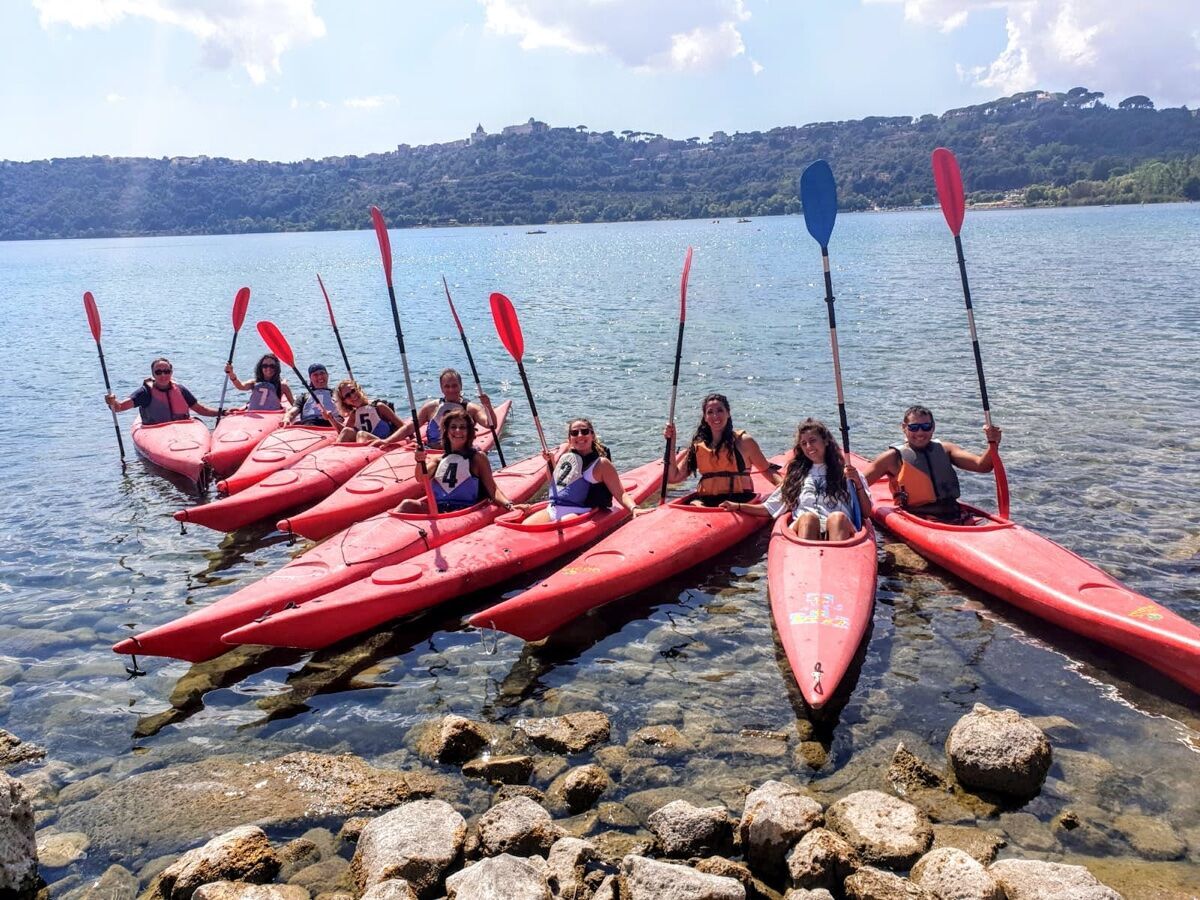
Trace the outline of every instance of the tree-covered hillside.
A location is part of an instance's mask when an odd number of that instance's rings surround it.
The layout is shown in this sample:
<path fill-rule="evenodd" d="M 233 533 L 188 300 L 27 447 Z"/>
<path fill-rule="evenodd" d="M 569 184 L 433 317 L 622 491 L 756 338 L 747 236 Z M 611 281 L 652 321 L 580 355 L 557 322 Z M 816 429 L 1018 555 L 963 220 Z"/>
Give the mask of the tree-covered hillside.
<path fill-rule="evenodd" d="M 92 157 L 30 162 L 0 162 L 0 239 L 365 228 L 369 204 L 381 205 L 393 227 L 456 224 L 497 224 L 772 215 L 799 211 L 796 181 L 805 165 L 823 156 L 835 169 L 843 209 L 902 207 L 935 202 L 928 154 L 939 145 L 956 150 L 972 200 L 1038 203 L 1134 202 L 1200 198 L 1200 117 L 1185 108 L 1155 110 L 1148 97 L 1129 97 L 1114 108 L 1103 104 L 1100 94 L 1078 87 L 1065 94 L 1030 92 L 934 116 L 882 117 L 775 128 L 769 131 L 677 140 L 642 132 L 594 133 L 581 126 L 422 147 L 400 146 L 395 152 L 280 163 L 200 157 L 164 159 Z"/>

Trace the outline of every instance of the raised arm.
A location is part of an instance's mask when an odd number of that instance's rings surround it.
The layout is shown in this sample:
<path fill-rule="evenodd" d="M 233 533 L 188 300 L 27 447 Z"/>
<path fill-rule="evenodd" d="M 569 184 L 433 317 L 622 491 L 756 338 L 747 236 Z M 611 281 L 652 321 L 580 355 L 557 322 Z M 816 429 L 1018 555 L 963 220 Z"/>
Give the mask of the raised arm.
<path fill-rule="evenodd" d="M 993 425 L 984 427 L 985 436 L 988 440 L 987 449 L 981 454 L 973 454 L 955 444 L 944 442 L 942 443 L 954 465 L 966 471 L 981 473 L 992 472 L 994 465 L 994 455 L 1002 436 L 1001 428 Z"/>
<path fill-rule="evenodd" d="M 887 476 L 895 476 L 899 474 L 899 465 L 900 457 L 895 448 L 889 448 L 874 459 L 866 468 L 863 474 L 869 485 Z"/>

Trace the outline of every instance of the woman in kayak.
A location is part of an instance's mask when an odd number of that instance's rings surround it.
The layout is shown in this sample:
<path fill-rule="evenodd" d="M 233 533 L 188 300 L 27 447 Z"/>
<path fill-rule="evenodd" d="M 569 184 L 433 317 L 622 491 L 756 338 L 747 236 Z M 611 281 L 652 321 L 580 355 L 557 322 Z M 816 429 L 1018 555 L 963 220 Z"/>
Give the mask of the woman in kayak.
<path fill-rule="evenodd" d="M 294 399 L 290 387 L 281 379 L 279 360 L 272 354 L 268 353 L 263 355 L 255 366 L 254 382 L 242 382 L 235 373 L 231 362 L 225 366 L 225 372 L 232 384 L 239 390 L 250 391 L 251 395 L 245 411 L 282 411 L 284 399 L 289 406 L 294 405 Z"/>
<path fill-rule="evenodd" d="M 206 416 L 217 416 L 217 410 L 198 402 L 192 393 L 184 386 L 173 381 L 173 366 L 167 358 L 159 357 L 151 362 L 152 378 L 148 379 L 126 400 L 120 401 L 111 393 L 105 396 L 106 403 L 115 412 L 121 412 L 137 406 L 143 425 L 154 425 L 172 421 L 189 419 L 191 412 Z"/>
<path fill-rule="evenodd" d="M 284 416 L 283 425 L 287 426 L 298 420 L 299 424 L 310 426 L 341 425 L 342 417 L 334 401 L 333 391 L 329 387 L 329 376 L 326 367 L 320 363 L 314 363 L 308 367 L 309 383 L 313 390 L 300 395 Z"/>
<path fill-rule="evenodd" d="M 442 399 L 429 401 L 418 410 L 418 425 L 427 425 L 425 443 L 430 449 L 440 449 L 444 440 L 442 422 L 447 412 L 451 410 L 466 410 L 479 428 L 494 429 L 496 418 L 489 396 L 481 393 L 479 405 L 463 398 L 461 376 L 455 369 L 447 368 L 440 374 L 439 383 L 442 394 Z M 389 443 L 403 440 L 414 434 L 411 425 L 407 425 L 389 439 Z"/>
<path fill-rule="evenodd" d="M 720 506 L 725 501 L 748 504 L 757 496 L 750 479 L 750 467 L 763 473 L 776 486 L 782 478 L 772 469 L 755 440 L 744 431 L 734 431 L 729 402 L 724 395 L 715 392 L 705 397 L 702 406 L 702 417 L 688 449 L 677 454 L 673 460 L 669 479 L 671 483 L 681 482 L 691 475 L 698 473 L 700 478 L 692 504 L 712 507 Z M 674 424 L 669 422 L 664 431 L 664 437 L 673 442 L 676 436 Z"/>
<path fill-rule="evenodd" d="M 639 510 L 635 501 L 624 490 L 619 474 L 610 460 L 609 452 L 599 439 L 591 421 L 585 418 L 574 418 L 568 424 L 568 448 L 556 457 L 551 453 L 544 454 L 548 462 L 553 468 L 553 483 L 549 503 L 545 508 L 528 516 L 523 523 L 532 525 L 561 521 L 593 511 L 610 507 L 614 498 L 634 516 L 650 510 Z"/>
<path fill-rule="evenodd" d="M 451 409 L 442 417 L 444 452 L 438 460 L 432 476 L 432 490 L 439 514 L 467 508 L 486 498 L 510 511 L 514 508 L 513 502 L 507 498 L 495 482 L 487 453 L 474 449 L 475 421 L 464 409 Z M 401 502 L 397 508 L 399 512 L 423 512 L 428 510 L 425 499 L 408 499 Z M 415 455 L 417 464 L 416 473 L 418 480 L 424 481 L 430 478 L 424 451 L 417 451 Z"/>
<path fill-rule="evenodd" d="M 819 420 L 808 418 L 799 424 L 792 456 L 781 484 L 763 504 L 748 504 L 726 500 L 720 505 L 725 509 L 746 512 L 752 515 L 776 517 L 789 514 L 793 517 L 790 529 L 801 539 L 838 541 L 850 539 L 871 511 L 872 505 L 865 479 L 846 459 L 826 425 Z"/>
<path fill-rule="evenodd" d="M 339 443 L 367 443 L 382 445 L 385 439 L 404 427 L 404 423 L 386 401 L 369 399 L 354 379 L 345 379 L 339 383 L 334 394 L 335 402 L 345 424 L 339 436 Z"/>

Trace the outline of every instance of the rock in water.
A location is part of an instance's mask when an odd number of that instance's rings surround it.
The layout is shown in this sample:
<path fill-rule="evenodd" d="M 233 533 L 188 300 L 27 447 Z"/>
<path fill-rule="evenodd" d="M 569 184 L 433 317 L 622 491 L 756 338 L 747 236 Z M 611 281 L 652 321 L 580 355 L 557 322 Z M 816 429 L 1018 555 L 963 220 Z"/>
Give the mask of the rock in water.
<path fill-rule="evenodd" d="M 562 829 L 554 823 L 550 815 L 544 808 L 528 797 L 517 797 L 497 804 L 481 816 L 478 823 L 480 847 L 485 856 L 494 856 L 507 853 L 519 856 L 528 856 L 533 854 L 546 855 L 557 840 L 564 835 Z"/>
<path fill-rule="evenodd" d="M 753 870 L 758 874 L 776 881 L 783 873 L 786 853 L 806 834 L 824 823 L 824 813 L 820 804 L 801 789 L 778 781 L 767 781 L 747 796 L 738 829 L 743 850 Z"/>
<path fill-rule="evenodd" d="M 648 816 L 647 827 L 657 837 L 665 855 L 680 858 L 728 853 L 732 847 L 732 823 L 725 807 L 696 807 L 684 800 L 675 800 Z"/>
<path fill-rule="evenodd" d="M 1122 900 L 1121 895 L 1097 880 L 1086 867 L 1033 860 L 1008 859 L 993 863 L 987 870 L 996 880 L 1004 890 L 1008 900 L 1055 900 L 1060 897 L 1072 900 Z"/>
<path fill-rule="evenodd" d="M 619 893 L 621 900 L 746 900 L 745 887 L 735 879 L 701 873 L 686 866 L 661 862 L 631 855 L 624 858 L 621 868 L 621 883 Z"/>
<path fill-rule="evenodd" d="M 1044 733 L 1014 710 L 993 710 L 977 702 L 971 712 L 959 720 L 951 730 L 946 743 L 947 757 L 958 781 L 966 787 L 995 792 L 1023 799 L 1031 798 L 1039 792 L 1051 764 L 1051 747 Z"/>
<path fill-rule="evenodd" d="M 241 826 L 214 838 L 202 846 L 186 853 L 161 873 L 156 882 L 158 896 L 172 900 L 189 900 L 200 885 L 236 881 L 262 885 L 271 881 L 280 869 L 280 861 L 264 831 L 257 826 Z"/>
<path fill-rule="evenodd" d="M 926 853 L 914 866 L 910 874 L 911 880 L 937 897 L 958 900 L 1006 900 L 1004 891 L 994 877 L 989 874 L 980 863 L 964 851 L 953 848 L 942 848 Z"/>
<path fill-rule="evenodd" d="M 420 897 L 430 896 L 442 884 L 446 873 L 459 857 L 466 837 L 466 823 L 462 816 L 447 803 L 439 800 L 421 800 L 402 805 L 373 820 L 362 830 L 351 865 L 353 877 L 359 890 L 363 891 L 387 879 L 401 878 L 407 881 Z"/>
<path fill-rule="evenodd" d="M 523 859 L 507 854 L 502 854 L 475 863 L 447 878 L 448 900 L 553 900 L 546 876 L 545 865 L 541 858 Z"/>
<path fill-rule="evenodd" d="M 527 735 L 535 744 L 543 749 L 563 753 L 580 753 L 594 744 L 608 740 L 611 732 L 610 719 L 602 712 L 592 711 L 573 713 L 547 718 L 521 720 L 516 723 L 516 729 Z"/>
<path fill-rule="evenodd" d="M 0 773 L 0 896 L 9 893 L 16 898 L 32 897 L 38 880 L 34 819 L 32 807 L 27 793 L 22 784 L 4 773 Z"/>
<path fill-rule="evenodd" d="M 832 804 L 826 814 L 827 826 L 842 835 L 855 849 L 866 863 L 907 870 L 928 849 L 932 841 L 932 827 L 926 816 L 913 805 L 887 794 L 867 790 L 853 793 Z"/>

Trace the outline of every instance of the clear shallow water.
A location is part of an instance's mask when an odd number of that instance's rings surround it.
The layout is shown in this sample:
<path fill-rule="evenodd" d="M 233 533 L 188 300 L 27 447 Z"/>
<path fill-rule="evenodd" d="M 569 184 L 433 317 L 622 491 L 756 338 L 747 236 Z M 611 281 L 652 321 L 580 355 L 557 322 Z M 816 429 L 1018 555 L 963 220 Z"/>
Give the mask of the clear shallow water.
<path fill-rule="evenodd" d="M 777 654 L 766 597 L 764 536 L 661 588 L 602 610 L 538 653 L 502 636 L 493 655 L 458 620 L 487 598 L 467 599 L 395 630 L 314 656 L 279 651 L 232 671 L 229 660 L 207 666 L 216 687 L 199 698 L 176 690 L 189 665 L 147 659 L 148 677 L 128 681 L 111 643 L 231 592 L 299 552 L 265 528 L 225 537 L 198 527 L 181 536 L 169 515 L 188 495 L 134 458 L 122 477 L 80 294 L 92 289 L 103 313 L 107 363 L 124 397 L 160 352 L 174 359 L 177 377 L 206 402 L 217 402 L 235 289 L 249 283 L 254 294 L 237 356 L 243 374 L 262 350 L 251 323 L 269 317 L 282 327 L 302 363 L 318 358 L 341 370 L 314 272 L 324 275 L 355 370 L 372 394 L 403 400 L 401 375 L 373 235 L 366 232 L 0 244 L 0 302 L 7 314 L 8 408 L 0 428 L 4 506 L 0 513 L 0 726 L 42 745 L 72 769 L 62 780 L 149 767 L 232 749 L 346 749 L 373 758 L 393 750 L 409 724 L 447 711 L 504 719 L 598 706 L 613 715 L 619 740 L 643 724 L 669 722 L 716 734 L 673 779 L 720 794 L 734 785 L 792 772 L 832 786 L 858 778 L 854 763 L 902 730 L 936 759 L 949 726 L 976 701 L 1067 717 L 1080 728 L 1071 748 L 1104 756 L 1122 773 L 1113 797 L 1085 794 L 1064 775 L 1026 809 L 1046 822 L 1071 803 L 1159 816 L 1191 839 L 1193 861 L 1200 858 L 1198 701 L 1139 666 L 941 577 L 884 575 L 858 682 L 838 720 L 817 729 L 827 759 L 818 769 L 750 752 L 736 740 L 742 729 L 778 729 L 800 737 L 788 669 Z M 799 218 L 552 227 L 539 237 L 514 228 L 393 232 L 396 284 L 418 395 L 430 396 L 443 366 L 467 367 L 437 280 L 446 273 L 489 391 L 516 404 L 504 441 L 510 460 L 533 451 L 535 439 L 514 367 L 493 335 L 485 297 L 504 290 L 520 310 L 540 415 L 553 437 L 569 415 L 589 414 L 621 464 L 635 465 L 660 453 L 684 248 L 695 245 L 680 393 L 680 421 L 689 426 L 706 391 L 729 394 L 736 419 L 772 454 L 788 447 L 796 420 L 810 414 L 837 423 L 818 252 Z M 964 237 L 995 420 L 1003 426 L 1015 516 L 1190 619 L 1200 622 L 1197 459 L 1200 206 L 972 213 Z M 922 401 L 937 411 L 941 436 L 978 447 L 981 419 L 952 242 L 936 211 L 841 217 L 831 247 L 846 395 L 855 450 L 874 454 L 896 438 L 902 408 Z M 658 773 L 622 781 L 618 794 L 653 786 Z M 971 479 L 968 495 L 987 504 L 990 479 Z"/>

